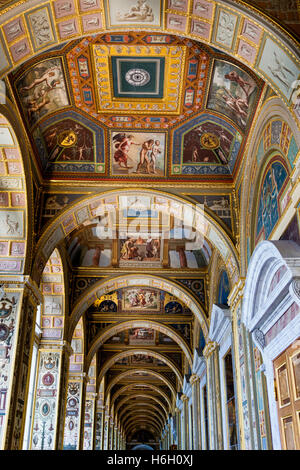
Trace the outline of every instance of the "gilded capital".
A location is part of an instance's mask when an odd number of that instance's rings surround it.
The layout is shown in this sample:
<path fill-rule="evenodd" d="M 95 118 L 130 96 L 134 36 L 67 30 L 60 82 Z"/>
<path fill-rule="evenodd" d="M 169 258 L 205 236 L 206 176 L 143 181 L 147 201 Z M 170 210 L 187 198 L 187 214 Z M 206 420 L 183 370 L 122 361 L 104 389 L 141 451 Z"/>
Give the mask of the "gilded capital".
<path fill-rule="evenodd" d="M 206 358 L 207 360 L 210 357 L 213 352 L 217 350 L 218 346 L 219 346 L 217 342 L 215 342 L 209 341 L 206 345 L 203 350 L 203 354 Z"/>
<path fill-rule="evenodd" d="M 193 385 L 198 382 L 200 381 L 200 377 L 196 374 L 192 374 L 190 378 L 189 379 L 190 384 Z"/>

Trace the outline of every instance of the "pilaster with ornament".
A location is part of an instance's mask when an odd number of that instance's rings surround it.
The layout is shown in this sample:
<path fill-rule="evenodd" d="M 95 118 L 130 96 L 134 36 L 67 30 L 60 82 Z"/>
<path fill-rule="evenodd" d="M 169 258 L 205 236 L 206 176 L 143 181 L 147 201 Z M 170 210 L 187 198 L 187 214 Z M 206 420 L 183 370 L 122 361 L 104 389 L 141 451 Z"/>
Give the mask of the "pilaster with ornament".
<path fill-rule="evenodd" d="M 4 449 L 17 450 L 22 448 L 22 444 L 25 424 L 27 399 L 30 374 L 30 368 L 35 330 L 35 322 L 37 305 L 41 303 L 42 298 L 36 283 L 28 276 L 6 276 L 0 279 L 1 284 L 0 293 L 0 327 L 1 331 L 0 350 L 0 363 L 1 369 L 0 378 L 1 398 L 0 439 L 0 448 Z"/>
<path fill-rule="evenodd" d="M 182 445 L 181 449 L 183 450 L 187 450 L 188 449 L 189 437 L 188 415 L 188 404 L 189 398 L 186 394 L 182 394 L 180 398 L 183 404 L 183 416 L 182 420 L 183 422 L 182 431 L 181 436 L 182 434 Z"/>
<path fill-rule="evenodd" d="M 95 450 L 102 450 L 103 448 L 103 437 L 104 419 L 105 407 L 102 399 L 98 399 L 96 405 L 96 427 L 95 434 L 96 432 L 95 441 Z"/>
<path fill-rule="evenodd" d="M 223 446 L 222 427 L 221 404 L 220 384 L 219 369 L 219 362 L 218 353 L 219 345 L 215 342 L 209 341 L 203 350 L 203 355 L 205 356 L 207 363 L 207 379 L 208 401 L 208 409 L 210 441 L 210 448 L 213 450 L 220 450 Z"/>
<path fill-rule="evenodd" d="M 239 351 L 240 347 L 239 338 L 241 326 L 240 313 L 242 303 L 243 293 L 245 282 L 245 278 L 240 278 L 237 283 L 233 287 L 228 298 L 228 303 L 231 309 L 232 315 L 233 348 L 236 380 L 237 400 L 239 431 L 239 439 L 241 449 L 245 449 L 245 414 L 242 406 L 243 398 L 241 383 L 242 383 L 240 356 Z M 247 428 L 246 433 L 249 433 L 249 424 L 247 419 Z"/>
<path fill-rule="evenodd" d="M 69 369 L 69 359 L 73 351 L 70 345 L 67 341 L 56 341 L 52 343 L 44 341 L 41 345 L 38 353 L 37 380 L 35 390 L 30 446 L 31 450 L 59 450 L 63 448 L 63 440 L 66 402 L 67 396 L 67 385 Z"/>
<path fill-rule="evenodd" d="M 71 373 L 68 379 L 67 394 L 65 418 L 64 440 L 63 447 L 66 450 L 77 450 L 81 448 L 80 444 L 81 430 L 82 428 L 81 423 L 82 419 L 81 418 L 82 414 L 84 389 L 84 383 L 86 383 L 87 377 L 86 373 Z"/>
<path fill-rule="evenodd" d="M 200 402 L 200 392 L 199 388 L 200 378 L 198 375 L 194 374 L 189 379 L 192 388 L 193 420 L 193 450 L 201 450 L 201 432 L 200 421 L 201 417 Z"/>
<path fill-rule="evenodd" d="M 84 423 L 83 449 L 84 450 L 94 450 L 95 432 L 95 421 L 96 421 L 95 417 L 96 405 L 97 393 L 91 392 L 87 392 L 85 399 L 85 410 L 84 414 L 85 418 Z"/>

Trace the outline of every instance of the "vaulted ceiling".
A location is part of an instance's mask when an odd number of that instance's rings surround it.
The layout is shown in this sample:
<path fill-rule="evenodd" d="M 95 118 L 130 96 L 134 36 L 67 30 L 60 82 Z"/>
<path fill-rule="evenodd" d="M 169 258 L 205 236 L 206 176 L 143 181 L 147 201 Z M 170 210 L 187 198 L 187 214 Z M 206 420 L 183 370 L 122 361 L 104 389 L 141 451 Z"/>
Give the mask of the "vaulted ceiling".
<path fill-rule="evenodd" d="M 192 370 L 191 353 L 197 347 L 203 348 L 207 334 L 209 299 L 209 284 L 212 274 L 212 260 L 223 259 L 218 265 L 237 276 L 236 244 L 238 210 L 234 183 L 240 177 L 256 111 L 262 102 L 276 92 L 291 109 L 291 83 L 298 78 L 299 68 L 293 34 L 299 33 L 299 17 L 296 2 L 243 1 L 177 0 L 57 0 L 44 3 L 0 1 L 0 77 L 6 76 L 8 95 L 17 108 L 28 136 L 36 186 L 36 195 L 40 195 L 36 213 L 37 252 L 49 256 L 48 249 L 52 242 L 43 237 L 51 225 L 64 252 L 70 281 L 70 304 L 74 329 L 72 366 L 74 372 L 90 366 L 90 391 L 99 392 L 104 404 L 110 401 L 129 437 L 136 440 L 157 440 L 184 381 L 184 376 Z M 202 204 L 210 226 L 203 231 L 201 245 L 187 250 L 188 236 L 175 236 L 176 221 L 189 205 Z M 62 268 L 55 258 L 45 268 L 42 287 L 49 309 L 62 308 L 63 300 L 59 285 L 50 283 Z M 161 205 L 169 212 L 165 226 L 159 212 L 149 210 L 147 199 L 155 207 Z M 99 189 L 121 188 L 122 197 L 116 191 L 106 197 L 92 199 Z M 85 329 L 85 348 L 89 362 L 83 363 L 83 345 L 77 347 L 77 340 Z M 166 188 L 183 198 L 180 202 L 154 190 Z M 50 310 L 43 317 L 44 326 L 55 322 L 56 313 Z M 133 190 L 124 209 L 120 201 L 128 189 Z M 229 293 L 229 281 L 224 276 L 223 295 Z M 107 237 L 107 229 L 117 231 L 117 236 Z M 278 21 L 289 28 L 290 33 L 281 30 Z M 155 193 L 142 193 L 145 187 L 153 189 Z M 150 222 L 155 232 L 148 238 Z M 47 289 L 56 295 L 54 303 Z M 84 322 L 78 331 L 78 317 Z M 278 37 L 273 35 L 274 27 L 278 28 Z M 130 225 L 134 219 L 138 222 L 137 226 Z M 187 227 L 194 230 L 192 221 Z"/>
<path fill-rule="evenodd" d="M 17 69 L 10 77 L 11 83 L 34 148 L 36 162 L 45 178 L 107 180 L 150 180 L 219 179 L 231 179 L 239 166 L 251 122 L 261 93 L 262 83 L 247 67 L 243 67 L 233 60 L 228 61 L 227 56 L 197 42 L 170 35 L 150 34 L 130 32 L 97 35 L 72 42 L 37 57 Z M 154 141 L 155 167 L 150 155 L 150 166 L 145 162 L 139 165 L 142 148 L 149 146 L 145 153 L 150 152 Z M 126 157 L 122 149 L 126 138 L 132 141 Z"/>

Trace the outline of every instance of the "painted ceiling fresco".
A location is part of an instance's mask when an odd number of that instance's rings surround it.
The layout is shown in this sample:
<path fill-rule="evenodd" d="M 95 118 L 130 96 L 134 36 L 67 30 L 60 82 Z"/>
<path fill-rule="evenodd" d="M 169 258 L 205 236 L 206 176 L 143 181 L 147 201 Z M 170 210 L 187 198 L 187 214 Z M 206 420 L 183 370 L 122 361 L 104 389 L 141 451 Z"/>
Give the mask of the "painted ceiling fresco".
<path fill-rule="evenodd" d="M 110 179 L 149 181 L 208 178 L 216 175 L 221 178 L 230 178 L 238 167 L 251 122 L 262 88 L 262 82 L 248 69 L 243 68 L 227 56 L 195 41 L 164 34 L 129 33 L 93 35 L 64 45 L 32 60 L 12 74 L 10 79 L 33 145 L 37 162 L 45 179 L 57 178 Z"/>

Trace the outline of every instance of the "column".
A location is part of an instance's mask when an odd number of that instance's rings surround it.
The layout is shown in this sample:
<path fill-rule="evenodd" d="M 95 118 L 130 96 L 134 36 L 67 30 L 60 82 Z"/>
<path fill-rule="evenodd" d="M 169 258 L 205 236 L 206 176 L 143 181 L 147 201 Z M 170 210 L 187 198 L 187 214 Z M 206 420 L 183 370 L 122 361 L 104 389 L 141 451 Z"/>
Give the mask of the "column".
<path fill-rule="evenodd" d="M 233 288 L 229 296 L 228 301 L 231 309 L 232 315 L 233 345 L 235 368 L 237 393 L 238 429 L 238 434 L 239 448 L 243 450 L 251 450 L 251 429 L 249 413 L 250 413 L 245 375 L 245 357 L 244 344 L 243 325 L 241 320 L 242 310 L 242 300 L 245 281 L 241 278 Z"/>
<path fill-rule="evenodd" d="M 183 407 L 182 412 L 183 410 L 182 423 L 182 450 L 187 450 L 188 448 L 188 438 L 189 434 L 188 425 L 188 403 L 189 397 L 186 395 L 182 394 L 181 396 L 181 400 L 183 403 Z"/>
<path fill-rule="evenodd" d="M 31 358 L 34 338 L 36 313 L 37 306 L 42 300 L 38 287 L 28 276 L 7 276 L 1 278 L 0 297 L 1 336 L 0 351 L 0 388 L 1 392 L 0 399 L 0 448 L 4 450 L 15 450 L 22 449 L 23 436 L 25 424 L 27 400 L 27 391 L 30 375 Z"/>
<path fill-rule="evenodd" d="M 64 415 L 67 395 L 67 385 L 69 366 L 69 359 L 73 351 L 69 343 L 62 341 L 56 341 L 55 344 L 44 342 L 40 347 L 38 355 L 38 364 L 37 379 L 34 402 L 34 414 L 32 420 L 32 426 L 30 444 L 30 450 L 58 450 L 63 448 Z"/>
<path fill-rule="evenodd" d="M 193 417 L 193 450 L 201 450 L 200 423 L 200 398 L 199 389 L 200 377 L 194 374 L 189 379 L 192 389 L 192 395 Z"/>
<path fill-rule="evenodd" d="M 180 411 L 178 407 L 176 407 L 175 410 L 175 417 L 176 435 L 176 439 L 174 443 L 177 445 L 177 449 L 180 449 L 181 447 L 180 430 Z"/>
<path fill-rule="evenodd" d="M 113 417 L 110 417 L 109 423 L 109 427 L 108 444 L 108 450 L 112 450 L 113 448 L 113 440 L 114 426 L 114 422 Z"/>
<path fill-rule="evenodd" d="M 86 395 L 85 404 L 85 411 L 84 416 L 85 414 L 84 425 L 84 431 L 83 450 L 94 450 L 95 432 L 95 416 L 96 402 L 97 394 L 89 391 Z"/>
<path fill-rule="evenodd" d="M 221 450 L 223 447 L 222 424 L 221 413 L 221 401 L 220 390 L 219 369 L 218 346 L 217 342 L 208 342 L 203 351 L 203 355 L 206 357 L 207 363 L 207 387 L 209 410 L 209 421 L 210 443 L 210 448 L 213 450 Z"/>
<path fill-rule="evenodd" d="M 102 450 L 103 448 L 103 437 L 104 417 L 104 412 L 105 408 L 102 404 L 102 403 L 97 402 L 96 411 L 96 427 L 95 450 Z"/>
<path fill-rule="evenodd" d="M 80 439 L 82 426 L 81 425 L 81 420 L 83 404 L 84 390 L 84 384 L 86 383 L 87 377 L 85 373 L 75 373 L 69 376 L 67 391 L 64 434 L 63 450 L 80 450 Z"/>

